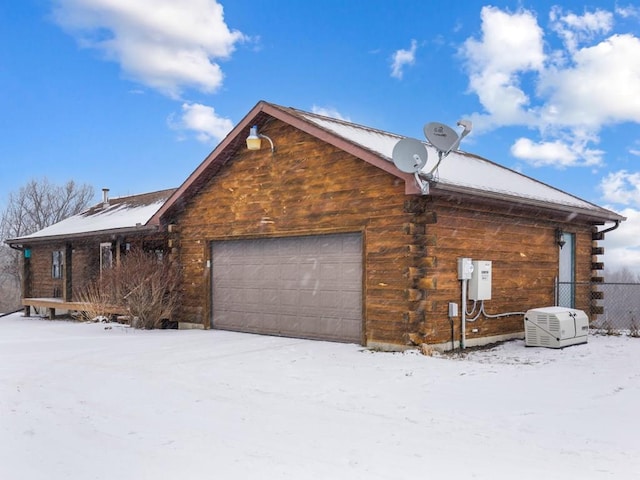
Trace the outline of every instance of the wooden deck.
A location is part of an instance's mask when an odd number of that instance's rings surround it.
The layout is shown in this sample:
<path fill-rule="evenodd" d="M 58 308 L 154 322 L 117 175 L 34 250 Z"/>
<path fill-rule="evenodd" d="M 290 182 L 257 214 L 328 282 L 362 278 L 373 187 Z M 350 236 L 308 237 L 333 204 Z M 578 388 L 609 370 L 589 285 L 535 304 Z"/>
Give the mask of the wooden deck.
<path fill-rule="evenodd" d="M 66 302 L 58 298 L 22 298 L 22 304 L 24 307 L 24 316 L 30 316 L 31 312 L 31 307 L 46 308 L 48 309 L 48 315 L 50 319 L 54 319 L 56 314 L 56 310 L 66 310 L 82 312 L 91 310 L 92 308 L 87 302 Z M 101 309 L 108 313 L 116 315 L 122 315 L 126 313 L 122 307 L 112 306 L 101 306 Z"/>

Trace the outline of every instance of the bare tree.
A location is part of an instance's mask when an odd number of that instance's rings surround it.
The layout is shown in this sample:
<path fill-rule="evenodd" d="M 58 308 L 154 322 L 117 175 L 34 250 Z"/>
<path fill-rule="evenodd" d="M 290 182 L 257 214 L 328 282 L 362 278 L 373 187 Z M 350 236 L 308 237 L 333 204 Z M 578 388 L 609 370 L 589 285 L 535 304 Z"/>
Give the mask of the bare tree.
<path fill-rule="evenodd" d="M 10 192 L 5 211 L 3 212 L 0 226 L 1 230 L 2 240 L 28 235 L 78 213 L 86 209 L 89 203 L 94 196 L 94 188 L 87 184 L 78 185 L 72 179 L 63 185 L 54 185 L 45 178 L 40 180 L 32 180 L 15 192 Z"/>
<path fill-rule="evenodd" d="M 606 270 L 604 275 L 607 283 L 640 283 L 640 275 L 633 272 L 627 267 L 623 266 L 622 268 L 615 270 Z"/>
<path fill-rule="evenodd" d="M 94 188 L 87 184 L 78 184 L 71 180 L 63 185 L 57 185 L 44 178 L 39 180 L 33 179 L 17 191 L 9 194 L 5 210 L 0 215 L 0 311 L 6 310 L 16 306 L 19 302 L 19 293 L 21 274 L 21 261 L 19 253 L 11 249 L 4 243 L 7 239 L 25 236 L 40 230 L 86 209 L 94 195 Z"/>
<path fill-rule="evenodd" d="M 13 265 L 16 255 L 5 246 L 0 246 L 0 313 L 11 311 L 18 308 L 20 296 L 20 286 L 11 272 L 16 272 L 17 268 Z"/>

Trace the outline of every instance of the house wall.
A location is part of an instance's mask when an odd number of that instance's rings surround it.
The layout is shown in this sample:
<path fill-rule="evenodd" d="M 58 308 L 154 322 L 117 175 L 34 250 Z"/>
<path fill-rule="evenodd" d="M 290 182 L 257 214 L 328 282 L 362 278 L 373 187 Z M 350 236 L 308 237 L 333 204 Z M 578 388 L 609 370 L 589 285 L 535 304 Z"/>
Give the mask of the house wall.
<path fill-rule="evenodd" d="M 26 291 L 24 296 L 39 298 L 51 298 L 55 297 L 62 298 L 64 286 L 64 278 L 54 279 L 52 276 L 52 259 L 53 251 L 60 250 L 64 251 L 65 247 L 64 243 L 55 243 L 55 244 L 31 246 L 31 255 L 28 261 L 29 275 L 28 285 L 25 286 Z"/>
<path fill-rule="evenodd" d="M 67 301 L 80 301 L 79 292 L 100 274 L 100 243 L 112 241 L 111 237 L 104 239 L 97 238 L 89 241 L 85 240 L 75 240 L 71 242 L 71 270 L 69 279 L 69 271 L 65 269 L 65 273 L 61 279 L 53 279 L 52 274 L 52 255 L 55 250 L 65 251 L 65 243 L 54 242 L 30 245 L 31 251 L 31 256 L 26 265 L 29 270 L 23 294 L 24 297 L 45 298 L 57 297 L 64 298 L 66 281 L 71 283 L 70 298 L 66 298 Z M 144 236 L 139 235 L 129 238 L 121 238 L 121 255 L 125 255 L 125 244 L 129 243 L 131 248 L 166 249 L 166 238 L 164 234 L 151 233 Z M 113 261 L 117 262 L 116 242 L 113 241 L 114 248 Z"/>
<path fill-rule="evenodd" d="M 206 267 L 210 252 L 210 241 L 218 239 L 267 236 L 273 237 L 308 234 L 347 232 L 362 232 L 365 270 L 363 290 L 366 342 L 406 343 L 407 321 L 404 315 L 408 310 L 407 271 L 412 262 L 409 246 L 413 240 L 403 229 L 413 215 L 405 211 L 404 182 L 346 153 L 292 127 L 279 122 L 272 122 L 264 131 L 276 144 L 277 151 L 273 156 L 268 148 L 253 152 L 241 149 L 187 206 L 185 211 L 174 220 L 180 230 L 179 257 L 183 270 L 183 309 L 179 316 L 181 321 L 199 323 L 208 327 L 210 320 L 210 269 Z"/>
<path fill-rule="evenodd" d="M 90 243 L 80 242 L 73 244 L 72 263 L 72 301 L 80 301 L 79 291 L 86 287 L 99 273 L 99 244 L 91 242 Z"/>
<path fill-rule="evenodd" d="M 177 319 L 210 326 L 210 241 L 223 239 L 345 232 L 363 232 L 363 287 L 364 343 L 368 345 L 407 345 L 413 343 L 445 343 L 451 339 L 451 326 L 447 314 L 448 302 L 460 302 L 460 283 L 457 278 L 457 258 L 462 256 L 493 261 L 493 299 L 486 302 L 485 310 L 491 314 L 518 311 L 554 304 L 554 278 L 558 271 L 558 248 L 553 239 L 558 226 L 577 234 L 577 280 L 589 281 L 591 274 L 591 226 L 567 222 L 536 212 L 463 202 L 458 197 L 407 196 L 403 181 L 359 159 L 279 121 L 273 121 L 261 130 L 274 140 L 277 149 L 274 155 L 265 147 L 255 153 L 242 149 L 187 203 L 184 211 L 169 221 L 178 225 L 173 243 L 183 270 L 183 307 Z M 522 315 L 500 319 L 480 320 L 467 326 L 468 339 L 523 332 Z M 454 323 L 456 339 L 460 335 L 459 318 Z"/>
<path fill-rule="evenodd" d="M 460 303 L 462 294 L 457 272 L 457 258 L 469 257 L 475 260 L 490 260 L 492 264 L 492 285 L 491 300 L 485 300 L 485 311 L 492 315 L 513 312 L 523 312 L 527 309 L 555 305 L 555 281 L 558 274 L 559 250 L 555 238 L 555 228 L 576 234 L 576 282 L 589 282 L 592 275 L 592 226 L 587 223 L 582 224 L 531 210 L 465 201 L 456 196 L 442 196 L 430 200 L 429 208 L 437 212 L 437 222 L 427 226 L 427 232 L 434 238 L 427 250 L 428 255 L 434 257 L 433 267 L 429 271 L 434 277 L 431 288 L 425 290 L 427 317 L 415 326 L 419 335 L 414 340 L 437 344 L 451 342 L 451 325 L 448 315 L 448 302 Z M 523 315 L 514 315 L 497 318 L 481 317 L 475 322 L 467 322 L 466 337 L 469 342 L 479 338 L 523 332 Z M 576 291 L 576 307 L 589 312 L 589 290 Z M 454 320 L 454 340 L 460 339 L 460 316 Z"/>
<path fill-rule="evenodd" d="M 68 281 L 68 270 L 64 273 L 63 278 L 57 279 L 52 278 L 52 253 L 58 249 L 64 252 L 66 247 L 64 243 L 50 243 L 48 244 L 39 244 L 30 246 L 31 250 L 31 256 L 28 262 L 29 274 L 29 285 L 25 288 L 24 296 L 37 298 L 64 297 L 65 282 Z M 98 245 L 78 242 L 72 245 L 71 261 L 72 265 L 71 271 L 72 297 L 66 300 L 73 301 L 77 300 L 77 290 L 85 286 L 95 275 L 99 268 Z"/>

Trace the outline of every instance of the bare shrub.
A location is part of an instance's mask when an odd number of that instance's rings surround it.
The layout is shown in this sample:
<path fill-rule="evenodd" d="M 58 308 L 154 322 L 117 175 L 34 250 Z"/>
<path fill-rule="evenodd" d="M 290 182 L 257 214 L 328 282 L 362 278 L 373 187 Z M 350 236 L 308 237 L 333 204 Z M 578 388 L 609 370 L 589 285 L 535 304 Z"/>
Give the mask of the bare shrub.
<path fill-rule="evenodd" d="M 117 302 L 114 296 L 114 292 L 110 283 L 98 278 L 88 284 L 78 292 L 78 296 L 79 302 L 84 303 L 82 313 L 83 319 L 96 321 L 100 320 L 109 319 L 114 312 L 115 307 L 117 307 Z M 126 308 L 122 307 L 123 313 Z"/>
<path fill-rule="evenodd" d="M 179 292 L 178 288 L 179 272 L 175 263 L 165 257 L 160 257 L 154 252 L 145 252 L 139 249 L 134 249 L 121 259 L 119 264 L 102 272 L 100 278 L 88 285 L 79 294 L 80 301 L 87 303 L 87 316 L 91 318 L 106 316 L 118 309 L 129 317 L 130 323 L 133 327 L 149 329 L 162 327 L 164 321 L 171 319 L 179 303 Z"/>
<path fill-rule="evenodd" d="M 117 294 L 125 306 L 132 320 L 132 326 L 140 328 L 156 328 L 161 327 L 163 321 L 171 319 L 179 303 L 179 292 L 178 287 L 179 273 L 176 264 L 165 257 L 159 257 L 154 253 L 148 253 L 138 249 L 130 251 L 121 261 L 120 265 L 114 268 L 114 272 L 118 280 L 112 288 L 117 288 Z"/>

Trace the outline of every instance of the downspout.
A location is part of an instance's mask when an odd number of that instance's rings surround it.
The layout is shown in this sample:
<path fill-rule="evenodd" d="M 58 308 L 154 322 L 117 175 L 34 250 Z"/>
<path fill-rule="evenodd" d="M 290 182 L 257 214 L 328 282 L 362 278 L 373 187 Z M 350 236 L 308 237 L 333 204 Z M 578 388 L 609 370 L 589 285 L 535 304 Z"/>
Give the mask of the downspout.
<path fill-rule="evenodd" d="M 617 229 L 619 226 L 621 222 L 620 220 L 615 220 L 615 224 L 613 226 L 606 229 L 602 230 L 597 233 L 601 234 L 604 234 Z"/>

